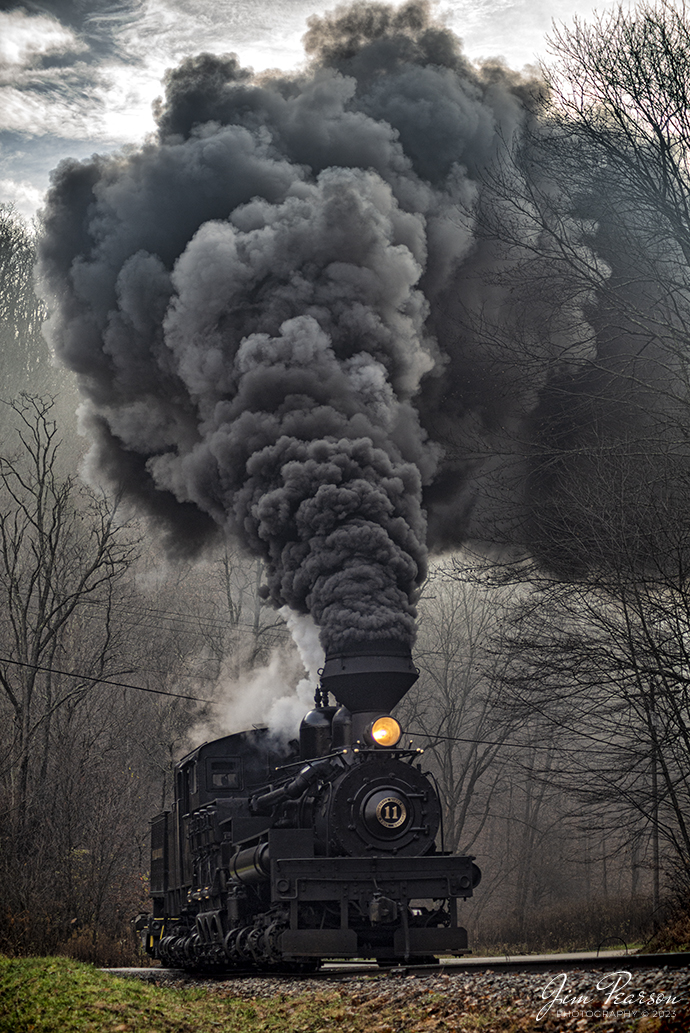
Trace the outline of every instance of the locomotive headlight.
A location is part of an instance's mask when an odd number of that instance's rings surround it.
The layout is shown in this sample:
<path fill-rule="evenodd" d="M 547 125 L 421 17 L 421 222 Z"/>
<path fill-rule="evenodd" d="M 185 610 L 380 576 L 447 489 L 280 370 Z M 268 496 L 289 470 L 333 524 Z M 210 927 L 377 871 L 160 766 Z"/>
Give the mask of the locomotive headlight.
<path fill-rule="evenodd" d="M 402 729 L 398 722 L 393 718 L 389 716 L 383 716 L 372 723 L 370 730 L 370 735 L 375 744 L 386 747 L 395 746 L 399 741 L 402 735 Z"/>

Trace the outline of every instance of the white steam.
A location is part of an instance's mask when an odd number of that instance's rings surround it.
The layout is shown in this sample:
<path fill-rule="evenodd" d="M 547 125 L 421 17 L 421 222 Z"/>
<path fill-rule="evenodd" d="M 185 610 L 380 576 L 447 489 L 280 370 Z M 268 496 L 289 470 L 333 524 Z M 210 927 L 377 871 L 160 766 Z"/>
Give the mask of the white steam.
<path fill-rule="evenodd" d="M 319 671 L 324 662 L 324 654 L 319 641 L 318 630 L 311 617 L 296 614 L 284 606 L 280 612 L 290 631 L 296 650 L 287 645 L 273 649 L 267 665 L 236 675 L 236 657 L 228 658 L 213 694 L 217 704 L 209 715 L 192 727 L 190 734 L 190 748 L 194 748 L 203 742 L 254 727 L 267 727 L 273 736 L 285 742 L 297 737 L 301 720 L 314 704 L 314 693 L 319 681 Z"/>

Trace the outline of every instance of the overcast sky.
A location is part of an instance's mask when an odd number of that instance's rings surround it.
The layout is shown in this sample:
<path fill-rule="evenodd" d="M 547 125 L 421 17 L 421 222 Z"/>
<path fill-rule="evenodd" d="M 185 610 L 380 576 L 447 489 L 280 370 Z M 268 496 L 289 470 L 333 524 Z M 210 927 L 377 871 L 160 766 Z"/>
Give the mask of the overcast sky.
<path fill-rule="evenodd" d="M 21 213 L 29 217 L 40 205 L 52 168 L 65 156 L 81 157 L 140 141 L 152 126 L 151 103 L 159 95 L 162 73 L 185 56 L 205 50 L 217 53 L 236 52 L 244 64 L 259 70 L 274 67 L 289 69 L 299 65 L 303 56 L 300 42 L 309 16 L 335 7 L 333 0 L 127 0 L 51 0 L 11 2 L 0 0 L 0 202 L 14 202 Z M 575 13 L 590 16 L 594 0 L 446 0 L 437 7 L 464 42 L 466 52 L 472 59 L 500 55 L 515 69 L 547 56 L 544 39 L 553 19 L 569 22 Z M 612 7 L 612 0 L 599 0 L 596 6 L 599 11 Z"/>

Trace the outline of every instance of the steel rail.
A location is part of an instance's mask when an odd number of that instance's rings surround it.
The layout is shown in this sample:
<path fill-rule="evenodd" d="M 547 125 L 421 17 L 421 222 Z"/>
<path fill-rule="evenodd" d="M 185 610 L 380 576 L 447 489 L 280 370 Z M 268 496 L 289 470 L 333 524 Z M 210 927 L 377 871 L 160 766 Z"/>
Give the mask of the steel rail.
<path fill-rule="evenodd" d="M 690 967 L 690 952 L 643 954 L 633 954 L 622 951 L 608 951 L 553 955 L 443 959 L 436 965 L 408 963 L 396 963 L 389 966 L 366 962 L 331 962 L 312 972 L 287 971 L 279 968 L 262 971 L 253 970 L 248 968 L 205 972 L 191 972 L 180 969 L 156 967 L 142 968 L 108 968 L 101 971 L 119 976 L 133 977 L 148 981 L 170 982 L 231 981 L 238 979 L 259 979 L 339 981 L 355 978 L 384 978 L 412 976 L 458 976 L 487 971 L 517 972 L 588 970 L 673 969 Z"/>

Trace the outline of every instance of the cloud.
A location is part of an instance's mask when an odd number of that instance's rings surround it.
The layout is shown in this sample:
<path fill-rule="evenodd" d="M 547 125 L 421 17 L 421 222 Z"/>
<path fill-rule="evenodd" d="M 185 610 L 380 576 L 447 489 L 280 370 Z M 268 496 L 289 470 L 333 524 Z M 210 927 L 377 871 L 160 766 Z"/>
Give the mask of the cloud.
<path fill-rule="evenodd" d="M 142 58 L 123 49 L 120 36 L 132 20 L 136 22 L 141 3 L 126 0 L 114 10 L 108 3 L 90 4 L 82 12 L 73 4 L 45 3 L 37 14 L 18 9 L 0 13 L 0 131 L 19 133 L 27 138 L 49 135 L 76 140 L 97 140 L 106 144 L 141 138 L 151 127 L 150 105 L 157 92 L 164 65 L 153 61 L 149 70 Z"/>
<path fill-rule="evenodd" d="M 13 204 L 20 215 L 26 219 L 30 219 L 42 202 L 43 192 L 28 181 L 17 181 L 6 178 L 0 178 L 0 200 L 5 203 Z"/>
<path fill-rule="evenodd" d="M 74 31 L 48 14 L 29 14 L 22 10 L 0 12 L 0 131 L 16 133 L 26 136 L 67 136 L 77 140 L 92 137 L 94 126 L 94 109 L 100 102 L 93 94 L 92 87 L 98 80 L 98 72 L 88 65 L 89 47 Z"/>
<path fill-rule="evenodd" d="M 68 28 L 49 15 L 30 15 L 21 9 L 13 11 L 0 11 L 0 76 L 5 76 L 9 73 L 16 74 L 17 68 L 34 67 L 42 56 L 69 53 L 78 53 L 86 49 L 86 44 L 82 41 Z"/>
<path fill-rule="evenodd" d="M 15 86 L 0 86 L 0 130 L 34 136 L 67 136 L 74 140 L 87 140 L 93 138 L 94 122 L 94 106 L 92 101 L 72 95 L 61 96 L 53 94 L 47 103 L 45 84 L 39 89 L 21 89 Z"/>
<path fill-rule="evenodd" d="M 214 5 L 180 0 L 126 0 L 115 7 L 103 0 L 81 8 L 70 3 L 45 2 L 31 15 L 21 8 L 0 13 L 0 130 L 38 137 L 47 135 L 99 143 L 101 147 L 141 141 L 154 127 L 151 106 L 160 93 L 165 71 L 190 53 L 202 50 L 218 54 L 241 47 L 257 68 L 293 66 L 302 55 L 300 39 L 314 5 L 308 2 L 289 6 L 273 0 L 220 0 Z"/>

